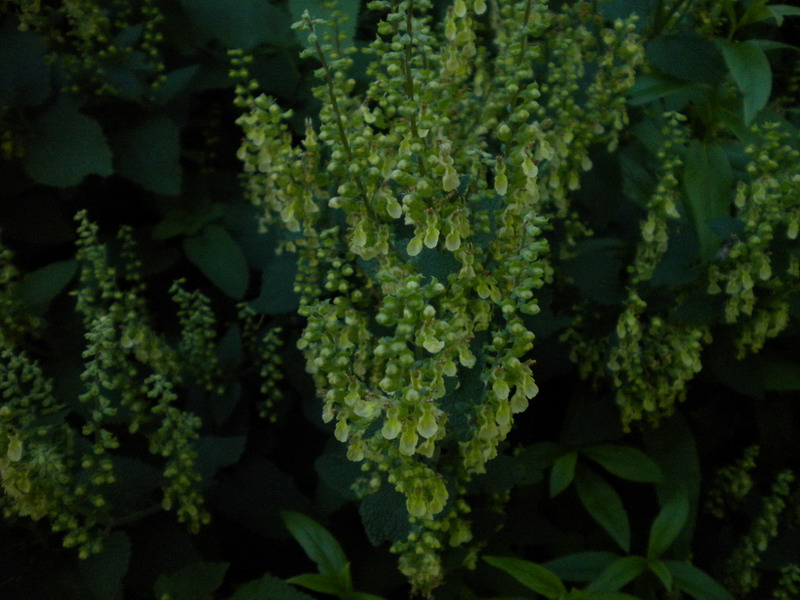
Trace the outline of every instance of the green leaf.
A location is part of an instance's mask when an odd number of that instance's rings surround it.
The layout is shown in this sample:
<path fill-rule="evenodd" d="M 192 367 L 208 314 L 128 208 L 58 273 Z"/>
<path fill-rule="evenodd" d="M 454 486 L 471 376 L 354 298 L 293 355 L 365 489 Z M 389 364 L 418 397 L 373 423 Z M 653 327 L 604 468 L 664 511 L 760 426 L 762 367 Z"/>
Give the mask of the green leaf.
<path fill-rule="evenodd" d="M 606 306 L 618 305 L 624 297 L 620 276 L 622 268 L 622 262 L 620 255 L 626 244 L 621 240 L 613 238 L 594 238 L 579 242 L 576 249 L 577 255 L 562 264 L 563 274 L 573 279 L 580 292 L 590 300 L 594 301 Z"/>
<path fill-rule="evenodd" d="M 182 600 L 212 600 L 214 592 L 222 585 L 229 563 L 198 562 L 187 566 L 170 574 L 162 574 L 155 583 L 155 595 L 158 599 L 167 594 L 174 598 Z"/>
<path fill-rule="evenodd" d="M 672 544 L 678 536 L 685 525 L 689 515 L 689 503 L 688 496 L 685 490 L 681 489 L 672 495 L 664 504 L 661 510 L 652 524 L 649 538 L 647 556 L 652 559 L 660 557 Z"/>
<path fill-rule="evenodd" d="M 663 475 L 658 467 L 644 452 L 635 448 L 614 444 L 597 444 L 581 448 L 581 453 L 602 466 L 611 473 L 619 477 L 633 481 L 642 482 L 658 482 L 663 480 Z"/>
<path fill-rule="evenodd" d="M 288 45 L 291 41 L 289 15 L 277 6 L 262 0 L 227 0 L 221 3 L 217 0 L 180 0 L 193 25 L 200 31 L 217 39 L 228 48 L 240 48 L 249 50 L 266 43 L 282 46 Z"/>
<path fill-rule="evenodd" d="M 282 580 L 269 574 L 266 574 L 259 579 L 248 583 L 239 588 L 237 592 L 228 600 L 314 600 L 311 596 L 295 589 Z"/>
<path fill-rule="evenodd" d="M 359 512 L 365 532 L 372 546 L 379 546 L 385 542 L 393 543 L 406 539 L 411 530 L 404 496 L 389 486 L 382 486 L 378 491 L 363 498 L 359 506 Z M 352 465 L 352 461 L 347 461 Z"/>
<path fill-rule="evenodd" d="M 695 89 L 694 86 L 686 83 L 658 73 L 647 73 L 639 76 L 629 92 L 630 100 L 631 105 L 638 106 L 646 104 L 658 99 L 677 93 Z"/>
<path fill-rule="evenodd" d="M 566 489 L 574 479 L 578 455 L 577 451 L 573 451 L 559 457 L 553 464 L 550 476 L 550 497 L 553 498 Z"/>
<path fill-rule="evenodd" d="M 776 23 L 779 27 L 782 26 L 784 17 L 789 16 L 800 16 L 800 7 L 796 7 L 788 5 L 778 4 L 770 5 L 765 7 L 771 17 L 775 19 Z"/>
<path fill-rule="evenodd" d="M 730 72 L 743 95 L 743 119 L 745 125 L 750 125 L 758 112 L 766 105 L 771 94 L 772 84 L 772 74 L 770 64 L 763 49 L 756 43 L 750 40 L 742 42 L 729 42 L 725 40 L 718 40 L 718 43 Z"/>
<path fill-rule="evenodd" d="M 646 44 L 646 54 L 649 61 L 662 72 L 679 80 L 713 84 L 722 80 L 725 73 L 725 65 L 719 50 L 714 44 L 702 35 L 692 32 L 680 32 L 659 36 Z"/>
<path fill-rule="evenodd" d="M 20 31 L 16 19 L 10 17 L 5 19 L 0 28 L 0 106 L 32 106 L 40 104 L 46 100 L 50 90 L 51 70 L 46 61 L 46 50 L 42 39 L 31 31 Z"/>
<path fill-rule="evenodd" d="M 229 296 L 237 300 L 242 299 L 248 287 L 249 273 L 245 257 L 240 248 L 226 230 L 217 225 L 207 225 L 199 236 L 183 239 L 183 247 L 188 259 L 196 266 L 221 290 Z"/>
<path fill-rule="evenodd" d="M 635 556 L 627 556 L 619 559 L 607 567 L 599 577 L 585 588 L 590 591 L 597 591 L 614 592 L 620 589 L 641 575 L 647 567 L 647 562 L 643 557 Z"/>
<path fill-rule="evenodd" d="M 383 600 L 382 596 L 378 596 L 373 594 L 362 592 L 353 592 L 349 595 L 348 600 Z"/>
<path fill-rule="evenodd" d="M 673 583 L 674 587 L 685 592 L 697 600 L 735 600 L 733 596 L 723 587 L 707 574 L 687 562 L 671 561 L 661 561 L 667 566 L 673 577 Z"/>
<path fill-rule="evenodd" d="M 320 574 L 329 578 L 343 581 L 343 574 L 348 568 L 346 557 L 338 541 L 321 525 L 312 519 L 300 513 L 285 511 L 282 515 L 284 523 L 292 535 L 302 547 L 306 554 L 317 564 Z"/>
<path fill-rule="evenodd" d="M 219 469 L 235 464 L 242 455 L 247 440 L 246 436 L 204 436 L 195 442 L 194 447 L 197 453 L 198 469 L 204 480 L 210 480 Z"/>
<path fill-rule="evenodd" d="M 131 551 L 131 541 L 125 532 L 117 530 L 104 539 L 102 552 L 90 556 L 84 560 L 80 561 L 80 570 L 83 578 L 96 600 L 116 600 L 122 597 L 122 580 L 128 568 Z"/>
<path fill-rule="evenodd" d="M 649 570 L 658 577 L 668 592 L 672 590 L 673 580 L 672 574 L 664 563 L 659 560 L 649 560 L 647 564 Z"/>
<path fill-rule="evenodd" d="M 724 150 L 719 146 L 705 144 L 698 140 L 693 140 L 687 151 L 684 170 L 684 184 L 701 249 L 701 254 L 706 261 L 710 260 L 716 252 L 721 240 L 714 232 L 709 223 L 713 219 L 729 216 L 730 199 L 733 178 L 729 160 Z"/>
<path fill-rule="evenodd" d="M 32 137 L 25 143 L 25 152 L 22 163 L 27 174 L 38 183 L 60 187 L 69 187 L 79 184 L 86 175 L 93 174 L 107 176 L 113 173 L 111 152 L 99 124 L 93 119 L 81 113 L 72 100 L 63 94 L 54 105 L 38 117 L 34 123 Z"/>
<path fill-rule="evenodd" d="M 153 91 L 153 99 L 156 104 L 165 104 L 169 102 L 186 89 L 189 84 L 195 76 L 200 70 L 200 65 L 196 64 L 177 69 L 165 74 L 165 80 L 157 87 Z"/>
<path fill-rule="evenodd" d="M 484 560 L 491 565 L 501 569 L 513 577 L 522 584 L 533 591 L 553 600 L 567 593 L 566 588 L 560 578 L 550 570 L 537 564 L 524 560 L 508 557 L 485 556 Z"/>
<path fill-rule="evenodd" d="M 591 470 L 584 467 L 577 470 L 575 480 L 577 493 L 582 503 L 594 520 L 603 527 L 603 528 L 625 552 L 629 552 L 630 546 L 630 529 L 628 517 L 620 497 L 613 487 Z"/>
<path fill-rule="evenodd" d="M 32 314 L 36 316 L 43 316 L 51 302 L 73 278 L 77 270 L 77 263 L 73 260 L 56 262 L 26 274 L 16 291 L 16 301 L 22 304 Z"/>
<path fill-rule="evenodd" d="M 339 580 L 327 576 L 310 573 L 294 576 L 286 580 L 289 583 L 303 587 L 318 592 L 341 597 L 349 590 L 343 589 Z"/>
<path fill-rule="evenodd" d="M 110 136 L 115 160 L 116 171 L 150 191 L 167 196 L 176 196 L 180 193 L 182 174 L 180 164 L 180 132 L 172 120 L 165 117 L 154 117 L 139 122 L 135 122 L 126 128 L 115 132 Z"/>
<path fill-rule="evenodd" d="M 612 563 L 619 557 L 610 552 L 586 551 L 563 556 L 547 562 L 541 565 L 551 570 L 564 580 L 569 581 L 580 581 L 587 582 L 595 579 Z"/>

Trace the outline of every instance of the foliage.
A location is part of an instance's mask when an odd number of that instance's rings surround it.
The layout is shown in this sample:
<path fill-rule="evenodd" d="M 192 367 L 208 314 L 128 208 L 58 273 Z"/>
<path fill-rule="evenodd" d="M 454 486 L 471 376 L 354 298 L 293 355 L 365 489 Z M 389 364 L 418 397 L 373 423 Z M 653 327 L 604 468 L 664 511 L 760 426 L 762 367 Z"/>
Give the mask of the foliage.
<path fill-rule="evenodd" d="M 253 0 L 0 1 L 0 421 L 1 591 L 10 597 L 184 600 L 335 597 L 345 600 L 403 598 L 710 599 L 793 598 L 800 582 L 800 537 L 796 403 L 800 374 L 796 353 L 800 307 L 800 177 L 798 8 L 764 0 L 522 1 L 446 0 Z"/>

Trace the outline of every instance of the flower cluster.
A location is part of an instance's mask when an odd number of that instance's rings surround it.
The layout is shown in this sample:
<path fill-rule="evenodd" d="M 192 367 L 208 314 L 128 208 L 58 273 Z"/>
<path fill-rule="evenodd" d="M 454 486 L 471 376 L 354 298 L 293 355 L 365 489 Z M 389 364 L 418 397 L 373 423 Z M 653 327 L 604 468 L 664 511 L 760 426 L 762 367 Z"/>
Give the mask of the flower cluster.
<path fill-rule="evenodd" d="M 706 510 L 711 514 L 719 519 L 724 518 L 726 512 L 735 507 L 752 490 L 754 483 L 750 473 L 756 468 L 756 462 L 760 449 L 758 445 L 754 445 L 747 448 L 741 458 L 734 463 L 720 469 L 717 473 L 709 489 L 706 504 Z"/>

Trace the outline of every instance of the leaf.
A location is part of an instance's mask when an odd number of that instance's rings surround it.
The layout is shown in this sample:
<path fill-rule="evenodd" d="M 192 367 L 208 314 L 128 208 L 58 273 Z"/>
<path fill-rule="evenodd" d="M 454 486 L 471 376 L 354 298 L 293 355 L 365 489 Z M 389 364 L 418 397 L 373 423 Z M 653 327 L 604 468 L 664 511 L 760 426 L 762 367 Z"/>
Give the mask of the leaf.
<path fill-rule="evenodd" d="M 185 90 L 200 69 L 200 65 L 194 64 L 174 70 L 165 74 L 165 80 L 157 87 L 153 91 L 153 99 L 156 104 L 165 104 L 171 101 L 180 93 Z"/>
<path fill-rule="evenodd" d="M 281 513 L 285 525 L 307 554 L 317 565 L 321 575 L 334 579 L 341 579 L 343 574 L 348 567 L 347 559 L 338 541 L 321 525 L 312 519 L 300 513 L 286 511 Z"/>
<path fill-rule="evenodd" d="M 626 245 L 621 240 L 613 238 L 595 238 L 590 240 L 586 240 L 578 243 L 576 256 L 563 263 L 562 268 L 564 274 L 572 278 L 581 293 L 591 300 L 606 306 L 618 305 L 624 297 L 620 275 L 622 264 L 620 253 Z"/>
<path fill-rule="evenodd" d="M 733 596 L 722 586 L 707 574 L 687 562 L 671 561 L 661 561 L 667 566 L 673 577 L 673 583 L 674 587 L 685 592 L 697 600 L 735 600 Z"/>
<path fill-rule="evenodd" d="M 167 196 L 176 196 L 180 194 L 182 175 L 180 162 L 180 133 L 173 120 L 166 117 L 154 117 L 133 124 L 126 128 L 115 132 L 111 136 L 116 171 L 149 191 Z"/>
<path fill-rule="evenodd" d="M 83 578 L 96 600 L 115 600 L 122 597 L 122 580 L 128 568 L 131 551 L 131 543 L 127 534 L 122 531 L 116 530 L 103 540 L 103 551 L 98 554 L 90 555 L 87 559 L 80 561 L 80 570 Z"/>
<path fill-rule="evenodd" d="M 716 252 L 721 240 L 713 231 L 709 223 L 713 219 L 729 216 L 730 199 L 733 178 L 729 160 L 725 152 L 720 146 L 705 144 L 698 140 L 693 140 L 687 151 L 684 170 L 684 185 L 701 249 L 701 255 L 707 261 L 711 260 Z"/>
<path fill-rule="evenodd" d="M 324 575 L 310 573 L 294 576 L 286 580 L 289 583 L 301 586 L 314 591 L 341 597 L 348 592 L 342 588 L 339 581 Z"/>
<path fill-rule="evenodd" d="M 251 50 L 260 45 L 268 43 L 274 45 L 285 46 L 291 43 L 289 16 L 285 11 L 270 3 L 262 0 L 227 0 L 223 3 L 216 0 L 180 0 L 193 25 L 200 31 L 217 39 L 228 48 L 241 48 L 245 50 Z"/>
<path fill-rule="evenodd" d="M 651 527 L 648 545 L 647 557 L 652 559 L 660 557 L 672 544 L 678 536 L 686 523 L 689 515 L 689 502 L 686 490 L 682 489 L 672 495 L 664 504 Z"/>
<path fill-rule="evenodd" d="M 577 451 L 573 451 L 557 458 L 553 464 L 550 476 L 550 497 L 553 498 L 566 489 L 574 479 L 578 455 Z"/>
<path fill-rule="evenodd" d="M 606 568 L 598 578 L 585 588 L 589 591 L 602 591 L 613 592 L 620 589 L 635 579 L 644 572 L 647 567 L 647 562 L 643 557 L 635 556 L 628 556 L 617 560 Z"/>
<path fill-rule="evenodd" d="M 362 592 L 353 592 L 349 595 L 348 600 L 383 600 L 382 596 L 378 596 L 373 594 Z"/>
<path fill-rule="evenodd" d="M 633 481 L 642 482 L 658 482 L 663 480 L 663 475 L 658 467 L 644 452 L 635 448 L 614 444 L 597 444 L 581 448 L 581 453 L 602 466 L 611 473 L 619 477 Z"/>
<path fill-rule="evenodd" d="M 491 565 L 501 569 L 512 576 L 523 585 L 535 592 L 548 598 L 555 599 L 565 595 L 567 591 L 561 579 L 549 569 L 528 561 L 509 557 L 484 556 L 484 560 Z"/>
<path fill-rule="evenodd" d="M 639 76 L 629 92 L 630 100 L 630 105 L 639 106 L 676 93 L 696 89 L 691 85 L 658 73 L 647 73 Z"/>
<path fill-rule="evenodd" d="M 404 496 L 389 486 L 382 486 L 378 491 L 365 497 L 361 502 L 358 509 L 364 529 L 371 544 L 376 547 L 386 542 L 393 543 L 406 539 L 411 530 Z"/>
<path fill-rule="evenodd" d="M 248 583 L 239 588 L 237 591 L 229 600 L 314 600 L 311 596 L 295 589 L 282 580 L 269 574 L 266 574 L 259 579 Z"/>
<path fill-rule="evenodd" d="M 165 595 L 182 600 L 212 600 L 214 593 L 221 585 L 230 563 L 197 562 L 169 574 L 162 574 L 155 583 L 155 596 L 160 599 Z"/>
<path fill-rule="evenodd" d="M 659 36 L 646 44 L 646 55 L 649 61 L 662 72 L 679 80 L 713 84 L 722 80 L 725 74 L 725 64 L 718 47 L 700 34 L 692 32 L 680 32 Z"/>
<path fill-rule="evenodd" d="M 33 136 L 25 143 L 25 152 L 22 163 L 27 174 L 38 183 L 60 187 L 69 187 L 79 184 L 86 175 L 93 174 L 107 176 L 113 173 L 111 152 L 100 126 L 95 120 L 81 113 L 71 99 L 63 94 L 54 105 L 35 120 Z"/>
<path fill-rule="evenodd" d="M 743 103 L 743 119 L 746 126 L 751 124 L 756 115 L 767 103 L 771 94 L 772 84 L 772 74 L 770 64 L 763 49 L 756 43 L 750 40 L 742 42 L 729 42 L 725 40 L 718 40 L 718 44 L 721 50 L 731 75 L 744 96 Z"/>
<path fill-rule="evenodd" d="M 576 487 L 579 498 L 586 509 L 595 521 L 602 526 L 605 530 L 625 552 L 629 552 L 630 546 L 630 529 L 628 517 L 620 497 L 610 484 L 588 468 L 578 468 L 575 479 Z"/>
<path fill-rule="evenodd" d="M 672 574 L 664 563 L 658 560 L 649 560 L 647 565 L 649 570 L 658 577 L 668 592 L 672 590 L 673 580 Z"/>
<path fill-rule="evenodd" d="M 16 301 L 24 305 L 29 312 L 36 316 L 43 316 L 51 302 L 73 278 L 77 270 L 77 264 L 75 260 L 55 262 L 26 274 L 16 291 Z"/>
<path fill-rule="evenodd" d="M 233 465 L 238 461 L 242 454 L 247 440 L 246 436 L 231 436 L 227 437 L 217 436 L 205 436 L 196 441 L 194 447 L 197 452 L 198 468 L 203 480 L 211 480 L 215 472 L 221 468 Z"/>
<path fill-rule="evenodd" d="M 610 552 L 586 551 L 563 556 L 547 562 L 541 565 L 551 570 L 564 580 L 569 581 L 578 581 L 587 582 L 595 579 L 612 563 L 619 557 Z"/>
<path fill-rule="evenodd" d="M 227 295 L 237 300 L 242 299 L 248 286 L 249 273 L 245 257 L 239 247 L 227 231 L 220 226 L 211 224 L 205 227 L 199 236 L 183 239 L 183 247 L 188 259 L 196 266 L 222 291 Z"/>
<path fill-rule="evenodd" d="M 0 106 L 31 106 L 38 105 L 45 101 L 50 91 L 51 70 L 46 61 L 46 50 L 41 38 L 31 31 L 19 31 L 16 19 L 6 18 L 0 27 Z"/>

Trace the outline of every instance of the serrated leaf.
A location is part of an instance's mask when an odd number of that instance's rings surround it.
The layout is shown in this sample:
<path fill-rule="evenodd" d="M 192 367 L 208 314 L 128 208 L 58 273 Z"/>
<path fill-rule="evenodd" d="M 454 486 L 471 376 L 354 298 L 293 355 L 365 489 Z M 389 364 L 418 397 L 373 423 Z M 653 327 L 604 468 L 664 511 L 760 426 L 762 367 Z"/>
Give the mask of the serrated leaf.
<path fill-rule="evenodd" d="M 302 547 L 306 554 L 317 564 L 320 574 L 329 578 L 340 580 L 348 564 L 346 557 L 339 543 L 328 530 L 312 519 L 299 513 L 288 511 L 284 511 L 282 517 L 285 525 L 292 535 Z"/>
<path fill-rule="evenodd" d="M 577 451 L 572 451 L 556 459 L 553 464 L 550 475 L 549 485 L 550 493 L 552 499 L 566 489 L 572 482 L 575 476 L 575 472 L 578 456 Z"/>
<path fill-rule="evenodd" d="M 107 176 L 112 174 L 112 154 L 100 125 L 93 119 L 82 113 L 68 96 L 62 95 L 54 105 L 36 119 L 32 136 L 25 144 L 25 152 L 22 163 L 27 174 L 38 183 L 60 187 L 69 187 L 79 184 L 86 175 L 93 174 Z"/>
<path fill-rule="evenodd" d="M 227 231 L 218 225 L 207 225 L 199 236 L 183 239 L 183 246 L 188 259 L 196 266 L 223 292 L 234 299 L 239 300 L 245 295 L 249 281 L 249 270 L 244 255 L 239 247 Z"/>
<path fill-rule="evenodd" d="M 758 112 L 765 107 L 771 94 L 772 86 L 772 75 L 770 63 L 761 47 L 752 41 L 734 42 L 718 39 L 718 43 L 730 72 L 743 95 L 743 119 L 745 126 L 750 125 Z"/>
<path fill-rule="evenodd" d="M 689 515 L 689 503 L 688 496 L 685 490 L 681 489 L 672 495 L 665 503 L 651 526 L 647 556 L 652 559 L 660 557 L 672 544 L 678 536 L 686 523 Z"/>
<path fill-rule="evenodd" d="M 597 444 L 581 448 L 581 453 L 602 466 L 611 473 L 619 477 L 633 481 L 642 482 L 658 482 L 663 480 L 663 475 L 658 467 L 645 453 L 638 449 L 616 444 Z"/>
<path fill-rule="evenodd" d="M 587 582 L 596 579 L 611 564 L 619 557 L 610 552 L 586 551 L 563 556 L 547 562 L 541 565 L 551 570 L 564 580 Z"/>
<path fill-rule="evenodd" d="M 262 0 L 227 0 L 223 3 L 216 0 L 179 0 L 191 21 L 200 31 L 217 39 L 228 48 L 239 48 L 250 50 L 262 44 L 288 45 L 291 41 L 289 15 L 279 7 Z"/>
<path fill-rule="evenodd" d="M 672 561 L 662 561 L 673 575 L 673 587 L 685 592 L 697 600 L 735 600 L 733 595 L 711 577 L 696 567 L 686 562 Z"/>
<path fill-rule="evenodd" d="M 693 140 L 687 151 L 684 170 L 684 184 L 701 249 L 701 254 L 705 260 L 710 260 L 714 255 L 721 241 L 710 226 L 712 220 L 729 216 L 731 191 L 733 178 L 729 160 L 724 150 L 720 146 L 705 144 L 698 140 Z"/>
<path fill-rule="evenodd" d="M 673 578 L 672 574 L 664 563 L 658 560 L 648 560 L 648 569 L 657 576 L 668 592 L 672 590 Z"/>
<path fill-rule="evenodd" d="M 378 491 L 363 498 L 358 509 L 366 533 L 371 544 L 376 547 L 386 542 L 393 543 L 406 539 L 411 530 L 404 496 L 389 486 L 382 486 Z"/>
<path fill-rule="evenodd" d="M 73 278 L 77 270 L 77 261 L 71 260 L 55 262 L 29 273 L 24 277 L 17 290 L 15 301 L 22 303 L 30 313 L 37 316 L 43 315 L 51 302 Z"/>
<path fill-rule="evenodd" d="M 619 559 L 607 567 L 599 577 L 585 588 L 589 591 L 613 592 L 617 591 L 641 575 L 647 567 L 647 562 L 643 557 L 635 556 L 627 556 Z"/>
<path fill-rule="evenodd" d="M 618 493 L 604 479 L 586 467 L 577 469 L 575 480 L 578 496 L 584 506 L 592 517 L 614 540 L 625 552 L 629 552 L 630 546 L 630 527 L 628 517 Z"/>
<path fill-rule="evenodd" d="M 485 556 L 484 560 L 491 565 L 501 569 L 512 576 L 523 585 L 535 592 L 551 599 L 559 598 L 567 592 L 566 588 L 560 578 L 550 570 L 537 564 L 524 560 L 508 557 Z"/>
<path fill-rule="evenodd" d="M 314 600 L 311 596 L 292 587 L 282 580 L 269 574 L 266 574 L 259 579 L 248 583 L 239 588 L 236 593 L 228 600 Z"/>
<path fill-rule="evenodd" d="M 318 592 L 332 595 L 340 597 L 348 591 L 342 588 L 340 582 L 336 579 L 331 578 L 320 574 L 308 573 L 294 576 L 286 580 L 288 583 L 300 586 Z"/>
<path fill-rule="evenodd" d="M 182 171 L 180 165 L 180 132 L 172 120 L 165 117 L 154 117 L 143 121 L 135 122 L 126 128 L 115 132 L 111 137 L 115 163 L 117 172 L 140 185 L 146 190 L 168 196 L 177 196 L 181 190 Z"/>
<path fill-rule="evenodd" d="M 84 560 L 80 561 L 80 570 L 83 578 L 96 600 L 115 600 L 122 597 L 122 581 L 128 567 L 131 551 L 131 543 L 127 534 L 122 531 L 115 531 L 104 539 L 102 552 L 90 556 Z"/>
<path fill-rule="evenodd" d="M 212 600 L 214 592 L 222 585 L 229 563 L 198 562 L 187 566 L 172 573 L 161 575 L 156 582 L 154 590 L 157 598 L 161 598 L 165 595 L 182 600 Z"/>

